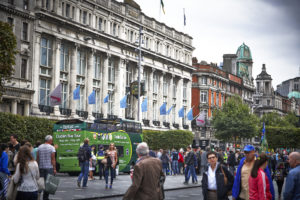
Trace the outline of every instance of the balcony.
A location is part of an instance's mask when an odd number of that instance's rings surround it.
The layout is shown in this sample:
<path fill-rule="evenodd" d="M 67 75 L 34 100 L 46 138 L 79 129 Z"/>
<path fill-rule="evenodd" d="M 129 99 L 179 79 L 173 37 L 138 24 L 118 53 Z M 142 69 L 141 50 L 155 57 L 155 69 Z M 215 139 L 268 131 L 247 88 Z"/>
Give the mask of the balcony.
<path fill-rule="evenodd" d="M 51 115 L 49 114 L 54 112 L 54 107 L 49 106 L 45 105 L 39 105 L 39 108 L 41 112 L 45 112 L 47 115 Z"/>
<path fill-rule="evenodd" d="M 108 114 L 107 117 L 109 119 L 117 119 L 118 117 L 119 116 L 115 115 Z"/>
<path fill-rule="evenodd" d="M 179 124 L 177 123 L 173 123 L 173 127 L 178 129 L 179 128 Z"/>
<path fill-rule="evenodd" d="M 185 129 L 189 129 L 189 125 L 183 125 L 184 130 Z"/>
<path fill-rule="evenodd" d="M 71 109 L 63 108 L 59 108 L 61 115 L 71 116 L 69 115 L 71 115 Z"/>
<path fill-rule="evenodd" d="M 97 119 L 102 119 L 103 118 L 103 114 L 102 113 L 98 113 L 92 112 L 92 116 L 96 118 Z"/>
<path fill-rule="evenodd" d="M 144 119 L 143 118 L 143 122 L 144 126 L 149 126 L 150 120 Z"/>
<path fill-rule="evenodd" d="M 89 112 L 85 111 L 76 110 L 76 114 L 80 117 L 84 117 L 82 118 L 87 119 L 88 115 L 88 113 Z"/>
<path fill-rule="evenodd" d="M 170 128 L 170 123 L 168 122 L 163 122 L 163 125 L 168 128 Z"/>
<path fill-rule="evenodd" d="M 155 121 L 154 119 L 153 124 L 153 125 L 158 126 L 160 126 L 160 121 Z"/>

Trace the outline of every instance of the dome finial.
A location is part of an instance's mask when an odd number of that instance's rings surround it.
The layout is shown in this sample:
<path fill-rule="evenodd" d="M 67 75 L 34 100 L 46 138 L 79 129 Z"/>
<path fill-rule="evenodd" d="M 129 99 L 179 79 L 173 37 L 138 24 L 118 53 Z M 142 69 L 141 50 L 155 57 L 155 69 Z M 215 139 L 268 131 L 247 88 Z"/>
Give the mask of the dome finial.
<path fill-rule="evenodd" d="M 262 71 L 266 72 L 266 67 L 264 63 L 262 66 Z"/>

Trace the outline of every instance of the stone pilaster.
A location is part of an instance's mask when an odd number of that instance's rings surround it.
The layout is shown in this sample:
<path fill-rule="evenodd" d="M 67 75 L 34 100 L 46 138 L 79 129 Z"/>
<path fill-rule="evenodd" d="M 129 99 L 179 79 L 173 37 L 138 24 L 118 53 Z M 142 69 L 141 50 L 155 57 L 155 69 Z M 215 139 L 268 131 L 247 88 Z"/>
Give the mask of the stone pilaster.
<path fill-rule="evenodd" d="M 32 82 L 32 87 L 35 92 L 33 95 L 32 112 L 34 114 L 40 114 L 40 111 L 38 106 L 39 102 L 39 78 L 40 60 L 40 50 L 41 34 L 36 32 L 34 34 L 34 46 L 33 51 L 34 59 L 33 57 Z"/>
<path fill-rule="evenodd" d="M 149 72 L 149 76 L 148 89 L 148 105 L 147 116 L 149 117 L 147 117 L 150 122 L 149 125 L 152 126 L 153 126 L 153 78 L 155 70 L 153 67 Z"/>
<path fill-rule="evenodd" d="M 73 92 L 76 88 L 76 84 L 77 66 L 77 53 L 79 46 L 78 44 L 75 44 L 74 48 L 72 49 L 70 73 L 70 77 L 69 81 L 71 90 L 69 92 L 69 103 L 71 111 L 71 116 L 75 118 L 78 118 L 78 116 L 76 113 L 76 104 L 78 100 L 74 100 L 73 97 Z"/>
<path fill-rule="evenodd" d="M 116 95 L 119 94 L 119 101 L 125 96 L 126 90 L 126 85 L 125 87 L 126 79 L 126 59 L 122 59 L 121 57 L 119 62 L 118 69 L 118 73 L 116 75 L 116 79 L 118 83 L 125 83 L 123 84 L 116 84 Z M 119 109 L 115 109 L 116 111 L 116 115 L 117 113 L 120 118 L 125 118 L 125 109 L 120 109 L 120 107 L 119 106 L 115 106 Z M 130 97 L 130 95 L 128 93 L 127 99 L 131 98 Z M 116 105 L 118 105 L 117 103 Z"/>
<path fill-rule="evenodd" d="M 169 83 L 168 88 L 168 106 L 170 106 L 166 109 L 168 109 L 172 106 L 173 106 L 173 74 L 172 76 L 171 74 Z M 170 127 L 172 127 L 172 109 L 170 113 L 168 116 L 168 118 L 167 122 L 171 123 L 170 124 Z M 171 108 L 173 109 L 175 108 Z"/>
<path fill-rule="evenodd" d="M 191 89 L 192 81 L 190 80 L 188 80 L 187 85 L 187 108 L 188 110 L 191 106 L 191 97 L 192 99 L 191 93 Z M 190 122 L 193 122 L 187 119 L 187 125 L 189 125 L 189 130 L 192 131 L 192 123 Z"/>
<path fill-rule="evenodd" d="M 176 98 L 177 102 L 177 106 L 178 105 L 177 109 L 177 113 L 176 113 L 178 117 L 178 121 L 176 123 L 180 124 L 179 125 L 179 129 L 183 129 L 183 120 L 184 119 L 180 118 L 179 119 L 178 112 L 183 106 L 183 79 L 180 77 L 179 81 L 178 79 L 177 88 L 177 96 L 176 94 L 177 100 Z"/>
<path fill-rule="evenodd" d="M 60 55 L 61 43 L 61 39 L 56 38 L 56 44 L 55 49 L 54 56 L 53 56 L 55 60 L 53 60 L 53 62 L 55 65 L 53 67 L 53 71 L 54 75 L 53 79 L 52 90 L 50 91 L 53 91 L 60 82 Z M 54 105 L 54 115 L 58 116 L 60 115 L 59 106 L 60 105 L 56 105 L 55 107 Z"/>
<path fill-rule="evenodd" d="M 92 115 L 92 108 L 94 104 L 89 104 L 88 100 L 88 96 L 93 92 L 93 77 L 94 71 L 93 62 L 95 50 L 94 49 L 90 49 L 92 50 L 88 51 L 87 60 L 87 78 L 85 80 L 86 84 L 86 106 L 88 113 L 88 119 L 92 121 L 95 119 Z"/>
<path fill-rule="evenodd" d="M 15 99 L 13 99 L 11 103 L 11 113 L 13 114 L 17 114 L 17 100 Z"/>
<path fill-rule="evenodd" d="M 103 96 L 102 103 L 104 99 L 107 96 L 108 92 L 108 60 L 110 56 L 110 54 L 107 54 L 103 56 L 103 65 L 102 82 L 102 98 Z M 102 107 L 102 111 L 104 118 L 107 117 L 108 105 L 108 103 L 104 103 Z"/>
<path fill-rule="evenodd" d="M 163 91 L 163 79 L 165 75 L 165 73 L 160 73 L 158 81 L 159 81 L 158 84 L 159 85 L 158 88 L 158 102 L 157 100 L 158 104 L 158 119 L 160 122 L 161 127 L 163 122 L 164 121 L 163 118 L 164 120 L 164 115 L 160 115 L 160 108 L 164 102 L 163 99 L 164 96 Z"/>
<path fill-rule="evenodd" d="M 30 102 L 29 101 L 25 101 L 24 110 L 24 116 L 29 116 L 30 112 Z"/>

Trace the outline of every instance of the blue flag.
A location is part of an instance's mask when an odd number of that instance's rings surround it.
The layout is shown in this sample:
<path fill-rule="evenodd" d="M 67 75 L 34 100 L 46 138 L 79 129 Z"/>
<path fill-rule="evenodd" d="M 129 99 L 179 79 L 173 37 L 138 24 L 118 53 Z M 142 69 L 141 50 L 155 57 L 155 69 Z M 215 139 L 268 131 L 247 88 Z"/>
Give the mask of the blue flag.
<path fill-rule="evenodd" d="M 96 98 L 94 89 L 92 92 L 88 97 L 88 103 L 91 104 L 95 104 Z"/>
<path fill-rule="evenodd" d="M 109 94 L 107 94 L 107 95 L 104 99 L 104 103 L 107 103 L 109 99 Z"/>
<path fill-rule="evenodd" d="M 160 108 L 160 115 L 166 115 L 166 105 L 167 105 L 165 101 Z"/>
<path fill-rule="evenodd" d="M 142 103 L 141 106 L 141 112 L 146 112 L 147 110 L 147 98 L 145 98 Z"/>
<path fill-rule="evenodd" d="M 178 112 L 179 117 L 182 118 L 184 117 L 184 107 L 182 107 Z"/>
<path fill-rule="evenodd" d="M 169 115 L 173 107 L 173 105 L 168 109 L 167 114 L 168 115 Z"/>
<path fill-rule="evenodd" d="M 262 132 L 261 140 L 262 142 L 265 134 L 265 123 L 263 121 L 263 125 Z"/>
<path fill-rule="evenodd" d="M 126 108 L 127 106 L 127 95 L 126 95 L 121 99 L 120 104 L 120 108 Z"/>
<path fill-rule="evenodd" d="M 73 100 L 77 100 L 80 99 L 80 86 L 79 84 L 73 92 Z"/>
<path fill-rule="evenodd" d="M 193 108 L 191 108 L 187 115 L 187 119 L 191 121 L 192 119 L 193 121 Z"/>

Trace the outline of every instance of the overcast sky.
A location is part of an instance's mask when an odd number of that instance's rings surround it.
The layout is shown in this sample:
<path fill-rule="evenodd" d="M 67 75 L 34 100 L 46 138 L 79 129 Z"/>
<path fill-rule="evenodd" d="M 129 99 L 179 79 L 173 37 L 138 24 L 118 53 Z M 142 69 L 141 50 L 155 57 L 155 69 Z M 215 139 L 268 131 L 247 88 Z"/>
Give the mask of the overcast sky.
<path fill-rule="evenodd" d="M 254 79 L 261 72 L 262 64 L 265 63 L 267 68 L 267 72 L 272 76 L 274 89 L 276 89 L 276 85 L 285 80 L 299 76 L 300 60 L 300 0 L 163 0 L 165 9 L 165 16 L 160 9 L 160 0 L 134 0 L 141 6 L 142 12 L 151 17 L 193 37 L 193 46 L 196 48 L 192 56 L 199 58 L 198 61 L 204 60 L 208 62 L 220 63 L 223 59 L 223 54 L 232 53 L 236 53 L 237 49 L 243 42 L 250 47 L 253 59 L 253 73 Z M 185 9 L 187 25 L 183 27 L 183 7 Z"/>

